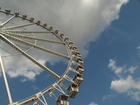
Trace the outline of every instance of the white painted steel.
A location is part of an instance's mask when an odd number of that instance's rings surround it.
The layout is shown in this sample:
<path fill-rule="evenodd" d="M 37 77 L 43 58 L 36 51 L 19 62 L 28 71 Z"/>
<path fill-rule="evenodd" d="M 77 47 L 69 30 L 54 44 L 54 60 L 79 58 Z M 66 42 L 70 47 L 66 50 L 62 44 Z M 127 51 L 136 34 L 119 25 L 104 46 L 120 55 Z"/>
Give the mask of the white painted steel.
<path fill-rule="evenodd" d="M 2 24 L 1 26 L 0 24 L 0 28 L 1 28 L 7 24 L 9 22 L 15 17 L 15 15 L 13 16 L 7 20 L 3 23 Z"/>
<path fill-rule="evenodd" d="M 5 37 L 1 35 L 0 34 L 0 38 L 12 47 L 21 53 L 23 54 L 21 55 L 23 55 L 29 59 L 40 67 L 44 70 L 45 70 L 50 74 L 53 76 L 58 79 L 61 77 L 59 76 L 55 73 L 45 66 L 41 64 L 32 57 L 25 52 L 13 43 Z"/>
<path fill-rule="evenodd" d="M 29 31 L 21 30 L 23 31 L 17 30 L 5 30 L 6 32 L 17 33 L 53 33 L 49 31 Z"/>
<path fill-rule="evenodd" d="M 66 44 L 63 42 L 57 41 L 45 39 L 35 37 L 27 36 L 19 34 L 7 32 L 2 33 L 5 34 L 7 34 L 11 36 L 17 37 L 18 38 L 22 38 L 35 40 L 48 42 L 60 44 Z"/>
<path fill-rule="evenodd" d="M 73 59 L 78 58 L 73 55 L 74 50 L 70 49 L 68 44 L 70 40 L 66 40 L 65 42 L 65 36 L 61 37 L 61 34 L 58 33 L 58 30 L 53 30 L 53 27 L 48 27 L 46 23 L 45 24 L 41 24 L 41 21 L 34 22 L 34 18 L 27 18 L 27 16 L 25 15 L 19 15 L 16 11 L 15 13 L 11 13 L 9 10 L 5 10 L 5 11 L 0 9 L 0 12 L 4 13 L 7 15 L 13 16 L 1 24 L 0 29 L 0 40 L 4 41 L 5 42 L 21 54 L 33 62 L 41 68 L 47 72 L 55 78 L 56 78 L 56 81 L 54 83 L 43 90 L 27 98 L 20 101 L 14 102 L 12 102 L 12 98 L 10 92 L 10 91 L 6 77 L 3 66 L 1 56 L 0 57 L 1 71 L 2 69 L 4 81 L 6 87 L 8 99 L 9 101 L 9 105 L 23 105 L 28 103 L 33 102 L 33 105 L 35 104 L 39 104 L 38 101 L 42 103 L 44 105 L 49 105 L 47 102 L 45 96 L 44 98 L 44 94 L 48 93 L 50 97 L 52 97 L 55 101 L 57 100 L 57 96 L 55 95 L 54 91 L 58 91 L 62 94 L 67 95 L 66 91 L 67 87 L 62 83 L 66 80 L 70 82 L 70 83 L 74 83 L 76 84 L 73 80 L 73 78 L 69 76 L 69 74 L 71 71 L 77 74 L 79 74 L 80 73 L 71 67 L 74 63 L 77 66 L 81 65 L 79 64 Z M 29 50 L 26 51 L 23 50 L 17 45 L 13 42 L 11 41 L 14 41 L 31 47 L 34 48 L 45 51 L 46 52 L 59 56 L 68 60 L 68 64 L 66 69 L 62 75 L 63 76 L 60 76 L 48 68 L 44 65 L 40 64 L 39 62 L 26 52 Z M 47 42 L 63 45 L 67 52 L 67 55 L 62 54 L 55 51 L 50 50 L 41 46 L 37 46 L 36 41 Z M 25 34 L 47 34 L 45 33 L 49 33 L 56 37 L 56 38 L 60 40 L 61 41 L 56 41 L 33 36 L 28 36 Z M 13 25 L 15 26 L 8 26 L 6 25 L 8 24 L 15 18 L 21 18 L 22 21 L 26 21 L 29 23 L 19 25 L 15 24 Z M 26 27 L 31 26 L 35 26 L 33 25 L 38 26 L 44 29 L 44 31 L 36 30 L 37 31 L 27 30 L 20 30 L 20 28 L 22 28 L 26 29 Z M 23 40 L 26 39 L 34 40 L 36 42 L 34 43 L 30 43 L 29 41 Z M 13 56 L 18 55 L 16 54 L 12 54 L 8 56 Z M 14 29 L 18 29 L 19 30 L 14 30 Z M 6 56 L 2 56 L 3 57 L 8 57 Z M 7 26 L 6 28 L 3 26 Z M 31 48 L 28 49 L 30 50 Z M 42 100 L 41 98 L 42 96 Z"/>
<path fill-rule="evenodd" d="M 12 101 L 12 99 L 9 87 L 8 83 L 5 72 L 2 60 L 1 55 L 0 56 L 0 66 L 2 75 L 4 82 L 7 94 L 9 103 L 10 104 L 14 103 Z"/>
<path fill-rule="evenodd" d="M 22 43 L 26 45 L 28 45 L 35 48 L 48 52 L 52 54 L 57 55 L 63 57 L 67 59 L 71 58 L 67 56 L 53 51 L 47 49 L 33 44 L 28 42 L 26 42 L 20 39 L 13 37 L 9 36 L 11 35 L 3 34 L 2 32 L 2 35 L 9 39 Z"/>
<path fill-rule="evenodd" d="M 29 24 L 19 25 L 13 26 L 5 28 L 2 29 L 4 30 L 15 29 L 24 27 L 29 26 L 34 24 L 32 23 L 27 23 Z"/>

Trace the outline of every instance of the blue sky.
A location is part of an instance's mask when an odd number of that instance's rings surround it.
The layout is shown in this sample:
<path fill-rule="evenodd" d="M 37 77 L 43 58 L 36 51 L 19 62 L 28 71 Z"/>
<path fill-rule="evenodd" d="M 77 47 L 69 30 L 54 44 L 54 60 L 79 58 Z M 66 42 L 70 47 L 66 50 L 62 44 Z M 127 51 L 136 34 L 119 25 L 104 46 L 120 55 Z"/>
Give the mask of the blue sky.
<path fill-rule="evenodd" d="M 50 1 L 50 0 L 45 1 L 43 0 L 38 5 L 38 1 L 33 2 L 32 0 L 27 4 L 27 1 L 20 1 L 14 0 L 9 2 L 2 0 L 0 2 L 4 8 L 10 8 L 14 10 L 12 11 L 19 10 L 22 14 L 22 12 L 30 15 L 33 15 L 37 18 L 41 18 L 41 20 L 46 21 L 62 31 L 62 32 L 67 33 L 67 35 L 78 47 L 83 56 L 84 61 L 84 65 L 85 71 L 83 75 L 84 81 L 79 87 L 80 91 L 75 99 L 70 99 L 70 105 L 138 105 L 140 98 L 140 80 L 139 76 L 140 52 L 140 46 L 139 37 L 140 31 L 139 32 L 140 23 L 139 25 L 140 13 L 139 14 L 140 6 L 140 1 L 138 0 L 99 0 L 82 0 L 73 2 L 68 0 L 65 2 L 62 0 L 58 3 L 54 0 Z M 54 81 L 49 75 L 41 71 L 39 75 L 35 72 L 35 76 L 30 78 L 26 75 L 19 76 L 18 72 L 14 78 L 7 71 L 10 88 L 13 97 L 13 101 L 17 101 L 21 99 L 31 95 L 43 89 Z M 56 62 L 54 58 L 49 61 L 46 61 L 46 66 L 54 70 L 56 69 L 60 69 L 62 70 L 65 65 L 61 60 L 56 60 Z M 1 82 L 0 91 L 0 105 L 7 105 L 6 94 L 2 80 L 0 77 L 0 84 Z M 55 105 L 55 103 L 52 99 L 47 96 L 51 105 Z M 39 7 L 36 11 L 35 5 Z M 33 14 L 37 12 L 40 15 Z M 41 12 L 46 10 L 47 13 Z M 27 8 L 24 8 L 26 4 Z"/>
<path fill-rule="evenodd" d="M 139 76 L 139 51 L 137 47 L 139 46 L 139 40 L 138 42 L 139 34 L 139 23 L 138 23 L 140 15 L 137 11 L 139 10 L 139 1 L 134 0 L 130 0 L 127 4 L 122 7 L 120 12 L 119 15 L 120 16 L 118 20 L 113 21 L 111 25 L 106 28 L 101 34 L 99 38 L 94 42 L 90 44 L 90 50 L 89 54 L 85 60 L 85 65 L 87 68 L 88 71 L 89 69 L 90 74 L 85 72 L 84 76 L 89 78 L 81 85 L 84 85 L 88 86 L 85 91 L 89 94 L 89 98 L 86 98 L 86 100 L 93 100 L 93 103 L 95 103 L 99 105 L 130 105 L 137 105 L 139 100 L 139 95 L 134 97 L 134 95 L 128 95 L 130 91 L 137 92 L 139 92 L 139 89 L 132 88 L 128 86 L 125 86 L 128 84 L 124 84 L 128 82 L 129 86 L 131 83 L 129 80 L 127 81 L 128 76 L 132 76 L 135 82 L 136 80 L 138 86 Z M 134 67 L 134 73 L 130 73 L 130 71 L 126 71 L 131 68 L 129 67 Z M 116 64 L 112 63 L 112 68 L 108 66 L 110 65 L 111 66 L 111 64 L 110 60 Z M 117 72 L 117 70 L 123 70 L 119 73 L 115 73 L 115 71 Z M 115 80 L 120 82 L 115 82 L 111 85 L 112 81 L 116 81 Z M 123 87 L 124 87 L 128 88 L 123 91 Z M 87 85 L 88 81 L 90 81 L 89 84 L 88 83 Z M 90 104 L 93 105 L 95 104 Z"/>

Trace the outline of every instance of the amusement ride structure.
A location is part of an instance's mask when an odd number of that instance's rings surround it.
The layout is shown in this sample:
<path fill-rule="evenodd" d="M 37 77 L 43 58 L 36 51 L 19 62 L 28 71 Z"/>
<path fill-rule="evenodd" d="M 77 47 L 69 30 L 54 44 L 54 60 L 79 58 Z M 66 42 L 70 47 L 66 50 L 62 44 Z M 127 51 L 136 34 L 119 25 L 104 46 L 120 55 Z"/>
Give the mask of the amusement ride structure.
<path fill-rule="evenodd" d="M 1 72 L 4 82 L 9 104 L 7 105 L 51 105 L 47 100 L 44 94 L 48 94 L 48 96 L 56 101 L 56 105 L 69 105 L 69 98 L 74 98 L 79 91 L 79 87 L 82 81 L 83 81 L 82 74 L 84 72 L 83 61 L 77 47 L 75 46 L 73 42 L 69 41 L 69 38 L 65 37 L 64 34 L 60 33 L 58 30 L 54 30 L 53 27 L 47 25 L 47 23 L 43 23 L 39 20 L 35 20 L 32 16 L 30 19 L 27 15 L 21 15 L 17 12 L 12 13 L 10 9 L 2 10 L 0 7 L 0 41 L 1 39 L 0 48 L 0 66 Z M 22 56 L 31 61 L 41 69 L 45 71 L 51 76 L 57 80 L 49 86 L 35 94 L 24 99 L 19 101 L 13 102 L 12 97 L 6 76 L 5 64 L 3 62 L 4 59 L 14 56 L 20 56 L 18 55 Z M 62 58 L 66 60 L 67 62 L 67 66 L 65 70 L 62 75 L 58 75 L 55 71 L 50 69 L 38 61 L 34 56 L 35 54 L 32 55 L 30 52 L 32 52 L 37 49 L 39 51 L 45 52 L 47 54 L 51 54 Z M 67 53 L 63 53 L 52 50 L 46 47 L 45 43 L 50 43 L 54 46 L 58 45 L 64 48 Z M 55 37 L 56 40 L 52 40 L 48 38 L 47 37 L 47 36 L 51 37 Z M 38 55 L 36 56 L 38 56 L 42 55 L 37 53 Z M 42 43 L 44 44 L 39 44 Z"/>

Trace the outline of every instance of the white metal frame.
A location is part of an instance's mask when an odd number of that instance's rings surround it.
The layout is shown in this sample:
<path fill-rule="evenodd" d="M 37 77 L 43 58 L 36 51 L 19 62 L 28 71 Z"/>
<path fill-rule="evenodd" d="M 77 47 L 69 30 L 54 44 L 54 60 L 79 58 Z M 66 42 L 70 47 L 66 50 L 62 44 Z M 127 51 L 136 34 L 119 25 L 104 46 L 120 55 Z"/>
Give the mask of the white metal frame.
<path fill-rule="evenodd" d="M 47 101 L 44 95 L 44 94 L 49 93 L 47 94 L 55 100 L 55 101 L 57 100 L 57 96 L 56 96 L 54 91 L 58 91 L 62 94 L 63 94 L 67 95 L 66 90 L 67 87 L 63 84 L 63 81 L 67 80 L 68 81 L 71 83 L 75 83 L 76 84 L 70 76 L 69 78 L 68 74 L 71 72 L 78 73 L 76 74 L 80 73 L 71 67 L 74 63 L 74 65 L 78 65 L 75 60 L 75 55 L 73 55 L 73 50 L 69 48 L 68 40 L 64 40 L 65 38 L 62 34 L 58 33 L 58 30 L 53 30 L 53 28 L 52 27 L 48 27 L 47 24 L 41 24 L 41 21 L 39 21 L 35 22 L 33 18 L 27 18 L 27 16 L 25 15 L 19 15 L 19 13 L 17 12 L 13 13 L 12 14 L 10 10 L 1 10 L 1 8 L 0 7 L 0 12 L 10 16 L 12 16 L 0 25 L 0 40 L 4 41 L 5 42 L 21 54 L 33 62 L 41 68 L 57 79 L 56 82 L 51 85 L 45 89 L 27 98 L 17 102 L 13 102 L 12 99 L 9 86 L 8 87 L 8 82 L 6 76 L 3 63 L 2 61 L 2 57 L 7 57 L 5 56 L 0 56 L 0 65 L 3 79 L 4 79 L 5 86 L 9 103 L 9 105 L 23 105 L 30 102 L 33 102 L 32 105 L 37 105 L 39 104 L 38 101 L 42 103 L 44 105 L 48 105 Z M 60 76 L 45 66 L 40 63 L 25 51 L 23 50 L 13 42 L 11 41 L 14 41 L 43 51 L 62 57 L 69 60 L 68 63 L 67 67 L 65 71 L 62 76 Z M 60 44 L 64 46 L 66 48 L 67 52 L 68 55 L 66 55 L 53 51 L 50 50 L 37 45 L 35 44 L 37 43 L 31 43 L 24 40 L 22 39 L 29 39 L 37 41 L 41 41 L 48 42 L 56 44 Z M 46 33 L 50 33 L 56 36 L 60 41 L 56 41 L 47 39 L 44 39 L 32 36 L 27 36 L 23 34 L 27 33 L 25 34 Z M 28 22 L 28 24 L 18 25 L 17 25 L 6 27 L 5 26 L 11 22 L 14 18 L 22 18 L 20 19 Z M 27 26 L 31 26 L 33 25 L 37 25 L 43 28 L 44 30 L 45 31 L 41 31 L 23 30 L 16 30 L 19 28 L 26 28 Z M 14 54 L 14 55 L 10 54 L 10 56 L 13 56 L 17 54 Z M 42 100 L 41 98 L 42 96 Z"/>

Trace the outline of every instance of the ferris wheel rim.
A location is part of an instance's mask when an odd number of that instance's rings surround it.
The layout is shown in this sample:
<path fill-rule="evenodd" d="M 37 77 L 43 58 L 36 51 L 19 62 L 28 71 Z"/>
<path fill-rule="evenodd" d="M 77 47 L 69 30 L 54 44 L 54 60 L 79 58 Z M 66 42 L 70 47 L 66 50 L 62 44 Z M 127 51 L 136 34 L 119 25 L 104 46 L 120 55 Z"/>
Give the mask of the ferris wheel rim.
<path fill-rule="evenodd" d="M 23 16 L 19 15 L 19 13 L 17 12 L 13 13 L 2 10 L 1 9 L 0 7 L 0 12 L 2 12 L 8 15 L 12 15 L 10 16 L 21 18 L 23 20 L 25 20 L 29 22 L 34 25 L 37 25 L 48 31 L 54 35 L 63 43 L 60 44 L 64 44 L 64 46 L 67 52 L 68 56 L 63 58 L 67 58 L 68 60 L 67 66 L 65 72 L 61 75 L 63 76 L 58 76 L 56 81 L 49 86 L 43 90 L 42 90 L 37 93 L 22 100 L 15 102 L 12 103 L 11 105 L 12 105 L 16 104 L 21 105 L 25 103 L 31 102 L 34 98 L 35 100 L 35 97 L 42 97 L 40 96 L 45 94 L 45 93 L 53 91 L 54 88 L 55 90 L 55 86 L 60 84 L 62 81 L 67 79 L 68 80 L 71 82 L 76 83 L 71 79 L 73 78 L 68 77 L 67 73 L 68 74 L 70 70 L 70 68 L 73 63 L 75 64 L 77 63 L 72 61 L 72 60 L 75 56 L 76 55 L 72 54 L 71 50 L 68 45 L 68 42 L 65 42 L 63 37 L 63 34 L 60 34 L 59 35 L 57 30 L 54 31 L 52 28 L 53 27 L 48 27 L 45 25 L 46 23 L 43 25 L 37 22 L 41 21 L 39 20 L 36 22 L 35 23 L 33 18 L 27 18 L 27 15 L 21 15 Z M 4 36 L 0 36 L 4 38 L 6 37 Z M 0 35 L 2 34 L 1 32 Z M 28 56 L 27 58 L 29 59 Z M 75 72 L 77 73 L 76 70 Z M 62 35 L 62 37 L 60 36 Z M 64 92 L 63 94 L 65 94 Z"/>

